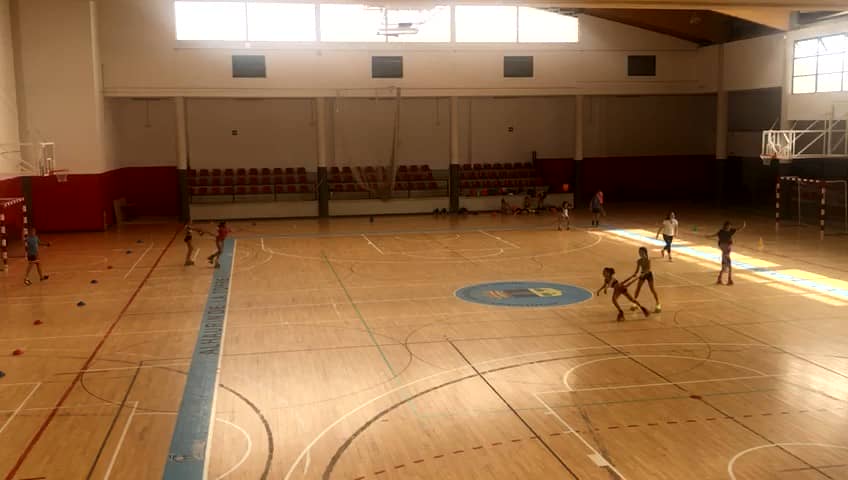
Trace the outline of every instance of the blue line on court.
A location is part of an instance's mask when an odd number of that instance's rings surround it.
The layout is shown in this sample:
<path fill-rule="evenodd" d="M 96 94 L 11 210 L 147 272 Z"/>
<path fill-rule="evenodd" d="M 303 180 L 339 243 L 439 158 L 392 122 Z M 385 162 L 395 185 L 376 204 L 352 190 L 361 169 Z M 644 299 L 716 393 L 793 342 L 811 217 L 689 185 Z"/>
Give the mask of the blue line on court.
<path fill-rule="evenodd" d="M 801 278 L 781 272 L 766 269 L 743 262 L 733 261 L 733 268 L 749 271 L 765 277 L 784 283 L 790 283 L 807 289 L 826 294 L 838 296 L 848 300 L 848 290 L 830 286 L 808 279 Z M 608 230 L 611 233 L 634 240 L 656 246 L 665 246 L 664 242 L 657 239 L 634 233 L 630 231 L 621 229 Z M 720 264 L 721 260 L 720 254 L 709 253 L 683 246 L 673 248 L 677 251 L 693 257 L 718 263 Z"/>
<path fill-rule="evenodd" d="M 162 480 L 203 480 L 211 421 L 214 414 L 213 410 L 226 316 L 235 240 L 231 238 L 225 240 L 220 260 L 220 268 L 215 270 L 191 362 Z"/>

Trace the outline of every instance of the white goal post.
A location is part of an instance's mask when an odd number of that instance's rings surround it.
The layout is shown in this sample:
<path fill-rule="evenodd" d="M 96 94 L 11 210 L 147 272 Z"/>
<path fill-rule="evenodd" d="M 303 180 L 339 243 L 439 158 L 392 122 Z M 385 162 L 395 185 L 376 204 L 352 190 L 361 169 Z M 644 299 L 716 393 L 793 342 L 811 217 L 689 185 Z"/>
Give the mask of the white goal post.
<path fill-rule="evenodd" d="M 826 229 L 830 233 L 848 233 L 848 183 L 844 180 L 828 180 L 804 178 L 795 176 L 779 176 L 775 185 L 775 223 L 777 228 L 784 222 L 792 222 L 798 225 L 813 225 L 818 224 L 821 236 L 825 235 Z"/>

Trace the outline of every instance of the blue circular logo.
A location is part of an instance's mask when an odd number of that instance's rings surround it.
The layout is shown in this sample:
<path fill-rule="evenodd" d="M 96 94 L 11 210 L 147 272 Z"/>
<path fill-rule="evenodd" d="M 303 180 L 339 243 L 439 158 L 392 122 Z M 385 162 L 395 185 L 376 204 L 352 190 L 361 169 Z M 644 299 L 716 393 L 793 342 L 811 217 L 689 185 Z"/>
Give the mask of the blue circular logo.
<path fill-rule="evenodd" d="M 462 300 L 482 304 L 496 306 L 523 307 L 550 307 L 567 305 L 582 302 L 592 297 L 592 293 L 585 289 L 576 286 L 545 282 L 512 281 L 512 282 L 483 283 L 462 288 L 456 291 L 455 295 Z"/>

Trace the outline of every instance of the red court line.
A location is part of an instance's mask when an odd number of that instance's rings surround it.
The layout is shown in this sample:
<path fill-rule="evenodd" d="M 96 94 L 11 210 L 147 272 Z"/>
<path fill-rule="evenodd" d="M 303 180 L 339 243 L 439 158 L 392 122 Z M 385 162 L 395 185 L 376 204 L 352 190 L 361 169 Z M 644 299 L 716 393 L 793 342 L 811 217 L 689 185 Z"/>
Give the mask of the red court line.
<path fill-rule="evenodd" d="M 62 396 L 52 409 L 47 417 L 22 453 L 9 473 L 5 476 L 5 480 L 12 480 L 26 459 L 40 439 L 56 415 L 59 410 L 91 364 L 98 353 L 149 278 L 177 237 L 182 230 L 181 226 L 174 234 L 143 279 L 119 313 L 84 364 Z"/>

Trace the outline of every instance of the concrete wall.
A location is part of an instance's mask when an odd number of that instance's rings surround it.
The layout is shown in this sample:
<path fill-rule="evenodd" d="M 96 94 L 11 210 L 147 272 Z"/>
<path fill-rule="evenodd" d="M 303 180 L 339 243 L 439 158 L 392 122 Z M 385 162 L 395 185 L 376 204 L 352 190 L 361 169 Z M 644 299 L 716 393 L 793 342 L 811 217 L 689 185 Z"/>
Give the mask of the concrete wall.
<path fill-rule="evenodd" d="M 17 95 L 22 142 L 51 141 L 57 143 L 56 158 L 58 168 L 69 169 L 77 173 L 98 173 L 113 167 L 113 159 L 109 158 L 108 139 L 103 137 L 108 134 L 105 124 L 97 46 L 96 13 L 94 3 L 86 0 L 13 0 L 16 14 L 15 35 Z"/>
<path fill-rule="evenodd" d="M 285 46 L 269 50 L 254 47 L 248 51 L 267 55 L 268 79 L 232 79 L 230 55 L 245 48 L 186 48 L 175 40 L 173 0 L 111 0 L 101 4 L 100 27 L 103 51 L 105 90 L 111 96 L 147 96 L 151 95 L 293 97 L 336 96 L 343 89 L 347 95 L 373 96 L 373 89 L 398 85 L 410 96 L 485 95 L 534 95 L 622 93 L 688 93 L 704 91 L 697 69 L 698 48 L 694 44 L 667 36 L 591 17 L 580 17 L 580 43 L 557 46 L 426 45 L 422 46 L 395 44 Z M 370 79 L 370 55 L 399 53 L 404 56 L 404 79 Z M 502 73 L 503 54 L 535 55 L 535 79 L 504 79 Z M 625 57 L 629 54 L 657 54 L 657 78 L 627 78 Z"/>
<path fill-rule="evenodd" d="M 12 27 L 9 0 L 0 0 L 0 174 L 17 172 L 16 154 L 4 153 L 16 149 L 13 144 L 19 143 L 18 118 L 14 65 L 14 57 L 12 45 Z"/>

